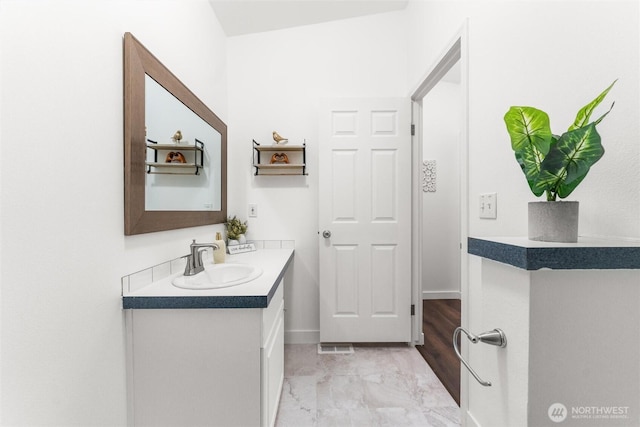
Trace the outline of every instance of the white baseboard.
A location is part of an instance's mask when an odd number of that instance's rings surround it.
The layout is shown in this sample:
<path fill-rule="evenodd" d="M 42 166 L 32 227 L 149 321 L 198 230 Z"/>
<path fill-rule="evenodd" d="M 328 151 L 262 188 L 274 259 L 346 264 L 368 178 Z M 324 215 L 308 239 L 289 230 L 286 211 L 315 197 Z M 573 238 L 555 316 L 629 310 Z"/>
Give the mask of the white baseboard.
<path fill-rule="evenodd" d="M 284 340 L 285 344 L 315 344 L 319 343 L 319 330 L 285 330 L 284 335 Z"/>
<path fill-rule="evenodd" d="M 465 425 L 467 427 L 481 427 L 479 423 L 477 421 L 469 411 L 466 412 L 465 423 L 462 425 Z"/>
<path fill-rule="evenodd" d="M 422 291 L 422 300 L 439 299 L 461 299 L 461 293 L 458 291 Z"/>

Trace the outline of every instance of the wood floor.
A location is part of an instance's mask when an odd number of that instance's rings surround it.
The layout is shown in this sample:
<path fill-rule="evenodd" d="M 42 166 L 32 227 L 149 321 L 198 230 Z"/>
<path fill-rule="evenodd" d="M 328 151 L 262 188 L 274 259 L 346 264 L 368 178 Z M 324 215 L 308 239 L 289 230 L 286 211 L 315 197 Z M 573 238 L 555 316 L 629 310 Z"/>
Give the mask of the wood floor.
<path fill-rule="evenodd" d="M 460 363 L 455 354 L 452 344 L 452 336 L 456 327 L 460 326 L 461 319 L 460 314 L 461 305 L 460 300 L 450 299 L 446 300 L 423 300 L 423 330 L 425 338 L 425 345 L 416 347 L 454 399 L 460 405 Z"/>

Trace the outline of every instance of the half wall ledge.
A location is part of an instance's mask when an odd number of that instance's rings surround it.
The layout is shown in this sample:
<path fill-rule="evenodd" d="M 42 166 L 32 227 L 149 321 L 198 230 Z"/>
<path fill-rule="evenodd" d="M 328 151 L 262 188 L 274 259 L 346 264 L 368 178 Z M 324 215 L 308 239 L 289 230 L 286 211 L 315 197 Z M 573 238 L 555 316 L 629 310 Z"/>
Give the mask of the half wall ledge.
<path fill-rule="evenodd" d="M 468 253 L 526 270 L 550 269 L 554 270 L 609 269 L 640 269 L 640 240 L 624 239 L 611 239 L 591 237 L 579 237 L 578 243 L 561 243 L 533 241 L 523 237 L 502 237 L 480 238 L 468 237 Z"/>

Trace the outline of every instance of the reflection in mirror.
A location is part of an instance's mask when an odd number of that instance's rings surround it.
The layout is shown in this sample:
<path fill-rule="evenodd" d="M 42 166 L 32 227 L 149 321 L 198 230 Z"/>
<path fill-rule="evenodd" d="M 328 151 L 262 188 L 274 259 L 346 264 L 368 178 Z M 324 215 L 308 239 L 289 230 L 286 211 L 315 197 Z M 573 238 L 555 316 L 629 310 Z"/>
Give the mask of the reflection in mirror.
<path fill-rule="evenodd" d="M 147 144 L 151 147 L 168 147 L 164 149 L 147 149 L 147 164 L 160 165 L 147 168 L 145 192 L 145 207 L 146 211 L 157 210 L 161 211 L 200 210 L 220 211 L 221 207 L 221 134 L 194 113 L 150 77 L 145 74 L 145 115 Z M 180 153 L 187 164 L 197 164 L 202 159 L 202 168 L 188 167 L 177 170 L 166 165 L 172 153 Z M 202 151 L 192 149 L 196 146 L 196 141 L 202 142 Z M 179 129 L 180 141 L 173 138 Z"/>
<path fill-rule="evenodd" d="M 217 116 L 139 42 L 129 33 L 125 33 L 124 40 L 124 178 L 125 208 L 124 229 L 125 235 L 130 235 L 220 223 L 224 223 L 227 216 L 227 159 L 227 126 Z"/>

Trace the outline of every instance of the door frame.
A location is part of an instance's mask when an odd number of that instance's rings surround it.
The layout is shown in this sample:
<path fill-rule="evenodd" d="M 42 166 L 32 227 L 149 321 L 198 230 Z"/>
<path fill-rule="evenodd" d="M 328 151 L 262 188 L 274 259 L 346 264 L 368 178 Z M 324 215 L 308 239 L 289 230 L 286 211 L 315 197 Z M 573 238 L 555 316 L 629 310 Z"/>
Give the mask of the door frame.
<path fill-rule="evenodd" d="M 429 69 L 418 86 L 410 95 L 412 103 L 412 122 L 415 127 L 415 131 L 412 137 L 412 165 L 413 169 L 412 180 L 413 189 L 412 194 L 412 284 L 415 313 L 412 326 L 412 338 L 415 345 L 424 345 L 422 302 L 422 235 L 423 231 L 422 222 L 422 194 L 421 181 L 423 148 L 422 101 L 454 65 L 460 60 L 461 72 L 461 80 L 460 84 L 462 108 L 461 117 L 460 166 L 460 269 L 461 323 L 463 327 L 468 325 L 469 312 L 467 303 L 469 294 L 468 283 L 468 258 L 467 253 L 469 225 L 469 89 L 468 36 L 468 18 Z M 461 388 L 460 403 L 461 413 L 466 413 L 468 406 L 468 376 L 461 372 Z M 462 350 L 463 356 L 468 357 L 468 346 L 463 346 Z"/>

